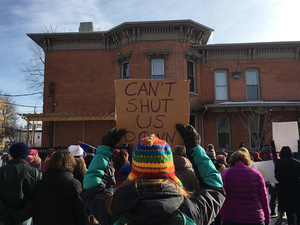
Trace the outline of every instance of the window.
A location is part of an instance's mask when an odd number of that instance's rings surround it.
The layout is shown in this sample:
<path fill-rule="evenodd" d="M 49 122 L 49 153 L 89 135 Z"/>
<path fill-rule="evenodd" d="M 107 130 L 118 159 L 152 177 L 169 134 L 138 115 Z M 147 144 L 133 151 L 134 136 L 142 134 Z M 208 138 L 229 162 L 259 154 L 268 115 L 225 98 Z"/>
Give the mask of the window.
<path fill-rule="evenodd" d="M 259 98 L 259 94 L 258 75 L 258 71 L 256 70 L 247 70 L 245 71 L 246 77 L 246 88 L 247 100 L 258 100 Z"/>
<path fill-rule="evenodd" d="M 195 114 L 190 114 L 189 123 L 190 124 L 197 130 L 198 130 L 198 126 L 197 117 Z"/>
<path fill-rule="evenodd" d="M 215 77 L 215 100 L 228 100 L 228 91 L 227 72 L 225 71 L 215 71 L 214 75 Z"/>
<path fill-rule="evenodd" d="M 163 79 L 165 78 L 164 67 L 164 59 L 152 59 L 151 62 L 151 78 L 154 79 Z"/>
<path fill-rule="evenodd" d="M 130 52 L 122 53 L 122 55 L 119 51 L 118 54 L 118 55 L 115 59 L 118 64 L 119 64 L 120 68 L 120 78 L 123 79 L 128 79 L 129 77 L 129 63 L 131 56 L 132 53 Z"/>
<path fill-rule="evenodd" d="M 190 79 L 190 90 L 188 91 L 195 92 L 196 92 L 196 78 L 195 73 L 194 62 L 190 61 L 187 61 L 187 76 L 189 81 Z"/>
<path fill-rule="evenodd" d="M 124 62 L 123 64 L 122 62 L 121 71 L 121 78 L 124 79 L 128 79 L 129 77 L 129 62 Z"/>
<path fill-rule="evenodd" d="M 4 109 L 0 109 L 0 116 L 3 116 L 4 114 Z"/>
<path fill-rule="evenodd" d="M 221 118 L 217 118 L 217 129 L 218 135 L 217 133 L 218 141 L 218 148 L 226 148 L 226 149 L 230 148 L 230 129 L 229 118 L 223 117 Z"/>

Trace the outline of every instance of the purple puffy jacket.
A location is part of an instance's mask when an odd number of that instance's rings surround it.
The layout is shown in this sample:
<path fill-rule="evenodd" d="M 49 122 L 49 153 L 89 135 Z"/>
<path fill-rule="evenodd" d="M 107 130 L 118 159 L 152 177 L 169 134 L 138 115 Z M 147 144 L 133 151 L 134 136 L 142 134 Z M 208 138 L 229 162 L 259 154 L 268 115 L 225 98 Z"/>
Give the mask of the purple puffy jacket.
<path fill-rule="evenodd" d="M 243 162 L 239 161 L 240 162 L 236 162 L 234 166 L 226 170 L 222 174 L 223 186 L 225 190 L 226 194 L 226 199 L 224 204 L 221 210 L 221 220 L 225 222 L 227 219 L 234 222 L 239 223 L 258 223 L 263 221 L 267 224 L 271 223 L 270 222 L 270 215 L 268 203 L 268 196 L 264 180 L 262 176 L 259 171 L 253 168 L 246 166 Z"/>

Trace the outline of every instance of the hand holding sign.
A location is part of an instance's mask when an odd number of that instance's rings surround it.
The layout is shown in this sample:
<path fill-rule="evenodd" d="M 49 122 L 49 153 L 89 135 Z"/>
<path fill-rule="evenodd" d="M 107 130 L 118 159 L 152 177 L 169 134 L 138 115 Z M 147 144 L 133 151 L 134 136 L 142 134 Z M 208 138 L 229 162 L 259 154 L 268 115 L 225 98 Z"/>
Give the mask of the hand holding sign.
<path fill-rule="evenodd" d="M 177 123 L 176 128 L 184 140 L 185 146 L 187 150 L 188 151 L 197 145 L 201 145 L 200 144 L 201 139 L 199 133 L 195 130 L 193 126 L 189 124 L 188 126 L 184 126 L 180 124 L 178 124 Z"/>

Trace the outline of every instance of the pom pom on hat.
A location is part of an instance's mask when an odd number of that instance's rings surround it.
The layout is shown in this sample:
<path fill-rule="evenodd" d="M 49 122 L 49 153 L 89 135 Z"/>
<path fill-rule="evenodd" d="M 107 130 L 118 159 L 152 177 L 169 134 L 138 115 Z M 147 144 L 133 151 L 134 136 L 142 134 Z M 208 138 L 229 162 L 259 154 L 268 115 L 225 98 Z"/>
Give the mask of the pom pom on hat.
<path fill-rule="evenodd" d="M 142 138 L 137 144 L 134 149 L 132 157 L 132 168 L 131 172 L 128 176 L 127 180 L 133 180 L 139 178 L 163 178 L 168 177 L 172 179 L 176 182 L 182 187 L 181 181 L 175 176 L 175 170 L 173 160 L 172 152 L 167 142 L 158 138 L 153 134 L 151 134 L 150 137 Z"/>
<path fill-rule="evenodd" d="M 77 158 L 81 158 L 83 155 L 83 149 L 78 145 L 70 145 L 68 148 L 68 149 L 72 154 L 73 156 Z"/>
<path fill-rule="evenodd" d="M 20 158 L 24 159 L 25 160 L 27 159 L 30 149 L 25 143 L 21 142 L 14 144 L 10 147 L 9 152 L 10 156 L 15 159 Z"/>
<path fill-rule="evenodd" d="M 117 156 L 120 151 L 119 149 L 115 149 L 114 152 L 114 156 Z"/>

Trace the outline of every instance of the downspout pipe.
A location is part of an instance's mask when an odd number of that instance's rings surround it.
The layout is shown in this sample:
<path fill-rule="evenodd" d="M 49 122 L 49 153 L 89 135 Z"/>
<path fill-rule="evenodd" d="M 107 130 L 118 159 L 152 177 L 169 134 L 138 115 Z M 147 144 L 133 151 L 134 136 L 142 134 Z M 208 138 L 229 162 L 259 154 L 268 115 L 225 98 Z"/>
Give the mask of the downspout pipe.
<path fill-rule="evenodd" d="M 50 94 L 52 99 L 51 100 L 51 114 L 54 113 L 54 106 L 55 108 L 54 101 L 55 86 L 54 82 L 50 82 L 49 86 L 48 86 Z M 54 123 L 55 122 L 51 121 L 50 140 L 50 146 L 54 147 L 53 138 L 54 127 Z"/>
<path fill-rule="evenodd" d="M 201 114 L 201 138 L 202 142 L 201 140 L 202 146 L 205 146 L 204 139 L 204 132 L 203 119 L 204 115 L 207 110 L 207 107 L 204 107 L 204 110 Z"/>

